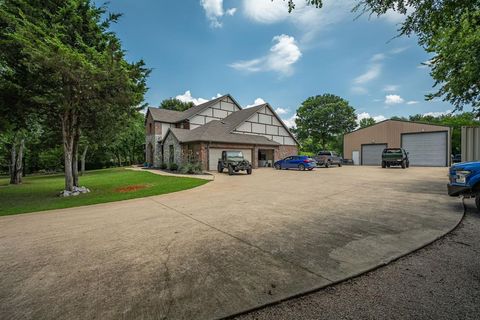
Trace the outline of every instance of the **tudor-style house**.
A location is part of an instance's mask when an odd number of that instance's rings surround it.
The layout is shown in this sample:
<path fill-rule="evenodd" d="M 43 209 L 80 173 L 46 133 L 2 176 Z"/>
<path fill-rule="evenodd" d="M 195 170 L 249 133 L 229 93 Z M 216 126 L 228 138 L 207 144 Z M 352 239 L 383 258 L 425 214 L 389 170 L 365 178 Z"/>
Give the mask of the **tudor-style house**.
<path fill-rule="evenodd" d="M 216 170 L 218 161 L 223 150 L 238 150 L 242 151 L 247 160 L 251 161 L 254 167 L 261 167 L 272 166 L 273 162 L 298 152 L 298 141 L 268 103 L 244 109 L 239 105 L 231 95 L 228 94 L 181 112 L 157 108 L 148 108 L 146 116 L 146 161 L 149 166 L 158 167 L 163 163 L 181 165 L 188 161 L 201 161 L 204 170 Z"/>

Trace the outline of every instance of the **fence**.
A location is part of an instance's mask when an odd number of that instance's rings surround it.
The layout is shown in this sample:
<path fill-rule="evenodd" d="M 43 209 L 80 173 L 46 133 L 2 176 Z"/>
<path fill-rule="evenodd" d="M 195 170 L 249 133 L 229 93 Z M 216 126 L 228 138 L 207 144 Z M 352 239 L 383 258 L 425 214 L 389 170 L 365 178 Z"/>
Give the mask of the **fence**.
<path fill-rule="evenodd" d="M 461 158 L 462 162 L 469 161 L 480 161 L 480 127 L 467 127 L 465 126 L 461 128 Z"/>

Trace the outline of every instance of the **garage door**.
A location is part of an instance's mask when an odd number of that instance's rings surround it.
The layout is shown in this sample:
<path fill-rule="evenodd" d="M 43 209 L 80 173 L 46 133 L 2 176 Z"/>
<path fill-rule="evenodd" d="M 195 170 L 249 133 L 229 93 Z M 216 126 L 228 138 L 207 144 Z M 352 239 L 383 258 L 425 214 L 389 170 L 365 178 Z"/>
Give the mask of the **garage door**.
<path fill-rule="evenodd" d="M 409 154 L 409 160 L 411 165 L 424 166 L 447 166 L 447 153 L 448 149 L 447 132 L 430 132 L 428 133 L 402 134 L 402 146 Z"/>
<path fill-rule="evenodd" d="M 362 152 L 361 161 L 362 165 L 381 165 L 381 158 L 382 152 L 387 146 L 387 144 L 376 144 L 374 145 L 363 145 L 362 148 Z"/>
<path fill-rule="evenodd" d="M 252 162 L 252 154 L 251 149 L 224 149 L 210 148 L 209 151 L 209 171 L 213 171 L 217 170 L 218 159 L 222 158 L 221 157 L 222 151 L 242 151 L 244 156 L 248 161 Z"/>

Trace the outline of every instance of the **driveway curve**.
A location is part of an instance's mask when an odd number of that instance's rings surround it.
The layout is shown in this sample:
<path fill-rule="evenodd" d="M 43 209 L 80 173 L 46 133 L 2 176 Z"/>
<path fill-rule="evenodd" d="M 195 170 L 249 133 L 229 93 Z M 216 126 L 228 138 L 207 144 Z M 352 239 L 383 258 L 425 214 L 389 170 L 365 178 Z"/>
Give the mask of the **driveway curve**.
<path fill-rule="evenodd" d="M 57 319 L 211 319 L 224 317 L 319 288 L 374 268 L 429 243 L 454 228 L 461 219 L 463 211 L 460 202 L 445 195 L 446 168 L 381 169 L 374 167 L 341 167 L 304 172 L 257 169 L 251 176 L 216 174 L 215 181 L 194 189 L 165 195 L 98 205 L 5 217 L 0 217 L 0 313 L 4 318 Z"/>

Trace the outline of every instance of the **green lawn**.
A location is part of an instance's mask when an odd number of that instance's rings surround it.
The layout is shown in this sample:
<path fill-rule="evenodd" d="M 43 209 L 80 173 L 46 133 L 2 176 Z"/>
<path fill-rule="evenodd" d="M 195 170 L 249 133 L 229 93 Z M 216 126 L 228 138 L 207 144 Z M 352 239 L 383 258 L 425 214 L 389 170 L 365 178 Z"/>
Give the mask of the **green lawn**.
<path fill-rule="evenodd" d="M 91 192 L 77 196 L 64 198 L 58 197 L 58 193 L 64 188 L 64 175 L 46 175 L 25 177 L 22 185 L 8 185 L 8 177 L 0 177 L 0 216 L 54 209 L 65 208 L 123 200 L 162 194 L 188 189 L 202 185 L 209 181 L 198 179 L 163 176 L 145 172 L 134 171 L 121 168 L 89 171 L 80 178 L 80 185 L 89 188 Z"/>

